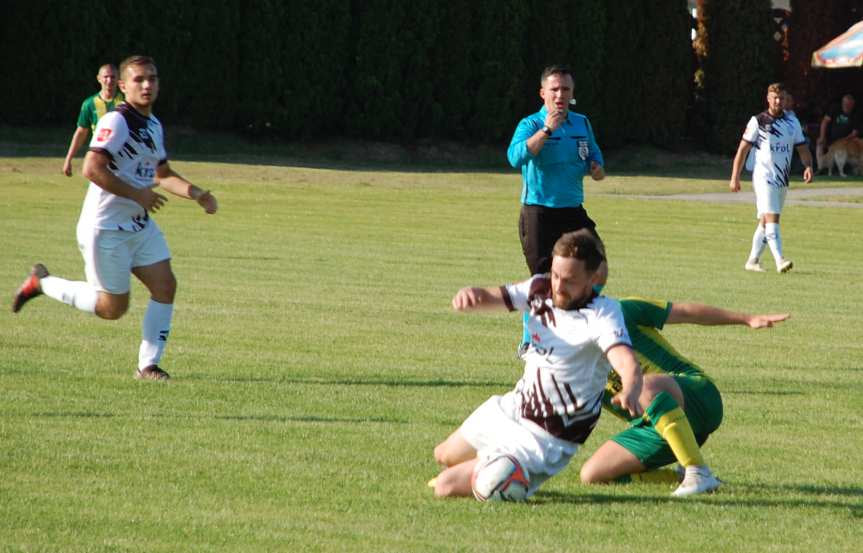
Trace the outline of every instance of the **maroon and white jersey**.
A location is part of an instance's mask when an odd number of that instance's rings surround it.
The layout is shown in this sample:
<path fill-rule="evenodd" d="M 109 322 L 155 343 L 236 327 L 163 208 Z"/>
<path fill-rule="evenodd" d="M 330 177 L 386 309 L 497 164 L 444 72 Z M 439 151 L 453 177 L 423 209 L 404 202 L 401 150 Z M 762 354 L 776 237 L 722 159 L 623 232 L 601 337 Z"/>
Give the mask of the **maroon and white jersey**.
<path fill-rule="evenodd" d="M 603 296 L 595 296 L 583 309 L 565 310 L 554 307 L 552 302 L 550 280 L 547 275 L 536 275 L 530 279 L 521 283 L 501 287 L 505 303 L 510 310 L 529 311 L 528 328 L 532 340 L 524 357 L 526 370 L 514 389 L 521 402 L 521 416 L 537 424 L 555 437 L 582 444 L 598 419 L 604 389 L 611 367 L 604 354 L 612 347 L 619 344 L 631 345 L 620 306 L 616 300 Z"/>
<path fill-rule="evenodd" d="M 161 123 L 153 116 L 144 116 L 127 104 L 122 104 L 115 110 L 104 115 L 99 121 L 90 144 L 90 150 L 108 155 L 110 161 L 108 167 L 115 175 L 128 184 L 137 188 L 154 187 L 156 168 L 167 160 Z M 146 211 L 137 202 L 111 193 L 91 182 L 82 209 L 79 224 L 99 229 L 138 231 L 146 227 L 149 217 Z"/>

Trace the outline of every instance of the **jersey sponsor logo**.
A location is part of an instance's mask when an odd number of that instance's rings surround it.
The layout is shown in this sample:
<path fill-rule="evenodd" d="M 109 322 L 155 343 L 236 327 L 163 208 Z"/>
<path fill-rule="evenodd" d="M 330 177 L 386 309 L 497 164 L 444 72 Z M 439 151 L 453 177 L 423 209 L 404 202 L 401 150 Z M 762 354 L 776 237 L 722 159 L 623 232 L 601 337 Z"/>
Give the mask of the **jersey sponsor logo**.
<path fill-rule="evenodd" d="M 112 133 L 112 130 L 109 128 L 102 128 L 98 133 L 96 138 L 97 142 L 104 142 L 108 140 Z"/>
<path fill-rule="evenodd" d="M 147 163 L 139 162 L 135 171 L 136 176 L 147 179 L 152 179 L 155 175 L 155 169 L 151 165 Z"/>

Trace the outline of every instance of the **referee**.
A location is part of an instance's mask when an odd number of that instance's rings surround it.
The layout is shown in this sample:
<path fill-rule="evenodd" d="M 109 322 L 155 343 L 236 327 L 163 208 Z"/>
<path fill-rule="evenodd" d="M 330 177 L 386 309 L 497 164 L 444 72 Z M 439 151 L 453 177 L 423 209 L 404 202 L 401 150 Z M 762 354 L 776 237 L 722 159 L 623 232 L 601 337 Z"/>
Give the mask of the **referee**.
<path fill-rule="evenodd" d="M 539 94 L 543 101 L 543 106 L 539 111 L 524 118 L 519 122 L 507 151 L 509 163 L 522 172 L 521 212 L 519 222 L 519 234 L 524 255 L 531 275 L 550 272 L 553 245 L 562 234 L 581 229 L 587 229 L 599 238 L 595 225 L 582 205 L 584 199 L 583 178 L 588 172 L 594 180 L 601 180 L 605 177 L 602 154 L 597 144 L 588 117 L 568 110 L 575 90 L 571 69 L 560 65 L 553 65 L 543 69 Z M 597 285 L 600 290 L 607 280 L 607 265 L 604 261 L 597 274 Z M 519 352 L 523 353 L 530 344 L 530 338 L 526 331 Z"/>

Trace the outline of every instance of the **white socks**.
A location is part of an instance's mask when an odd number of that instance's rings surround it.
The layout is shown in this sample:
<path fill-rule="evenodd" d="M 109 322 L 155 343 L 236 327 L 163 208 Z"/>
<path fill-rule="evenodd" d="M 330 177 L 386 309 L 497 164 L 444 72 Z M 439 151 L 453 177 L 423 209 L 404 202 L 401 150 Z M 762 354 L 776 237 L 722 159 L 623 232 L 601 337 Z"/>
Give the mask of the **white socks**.
<path fill-rule="evenodd" d="M 748 261 L 753 263 L 758 261 L 766 244 L 764 227 L 759 222 L 754 233 L 752 241 L 752 246 Z"/>
<path fill-rule="evenodd" d="M 173 308 L 173 304 L 158 303 L 150 298 L 142 326 L 142 340 L 139 351 L 139 359 L 138 368 L 142 369 L 152 365 L 158 365 L 165 348 L 170 330 Z"/>
<path fill-rule="evenodd" d="M 98 296 L 98 290 L 86 282 L 80 281 L 72 281 L 54 276 L 49 276 L 40 279 L 40 286 L 43 293 L 52 298 L 85 312 L 94 313 Z"/>
<path fill-rule="evenodd" d="M 765 238 L 778 267 L 783 260 L 782 246 L 778 223 L 766 223 L 764 227 L 765 229 Z"/>

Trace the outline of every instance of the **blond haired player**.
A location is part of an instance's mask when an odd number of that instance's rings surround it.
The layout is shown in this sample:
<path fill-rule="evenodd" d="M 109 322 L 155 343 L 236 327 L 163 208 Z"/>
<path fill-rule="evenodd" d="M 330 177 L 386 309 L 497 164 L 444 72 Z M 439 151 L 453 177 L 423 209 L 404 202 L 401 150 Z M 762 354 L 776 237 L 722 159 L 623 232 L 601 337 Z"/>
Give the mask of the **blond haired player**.
<path fill-rule="evenodd" d="M 811 155 L 797 117 L 787 117 L 783 110 L 784 88 L 779 82 L 768 86 L 766 99 L 769 109 L 750 118 L 734 159 L 729 187 L 732 192 L 737 192 L 741 189 L 740 174 L 750 149 L 755 149 L 752 180 L 755 193 L 758 223 L 752 239 L 751 251 L 743 269 L 749 271 L 764 272 L 759 260 L 765 246 L 769 246 L 778 272 L 784 273 L 792 269 L 793 262 L 784 258 L 779 227 L 780 216 L 788 189 L 793 151 L 796 149 L 805 168 L 803 175 L 805 183 L 811 182 L 813 176 Z"/>
<path fill-rule="evenodd" d="M 42 294 L 104 319 L 118 319 L 127 311 L 129 303 L 130 275 L 134 274 L 147 288 L 151 296 L 144 316 L 136 379 L 165 380 L 170 376 L 158 366 L 169 335 L 177 283 L 170 264 L 171 255 L 161 231 L 150 215 L 165 205 L 166 197 L 152 190 L 156 185 L 180 197 L 194 200 L 209 214 L 216 213 L 218 206 L 214 196 L 187 181 L 170 167 L 164 147 L 162 125 L 151 112 L 159 91 L 158 73 L 154 60 L 144 56 L 132 56 L 121 63 L 119 84 L 127 102 L 100 119 L 84 160 L 83 174 L 90 182 L 77 227 L 78 245 L 85 262 L 86 282 L 66 280 L 49 274 L 44 265 L 37 263 L 14 297 L 12 312 L 18 312 L 26 302 Z"/>

